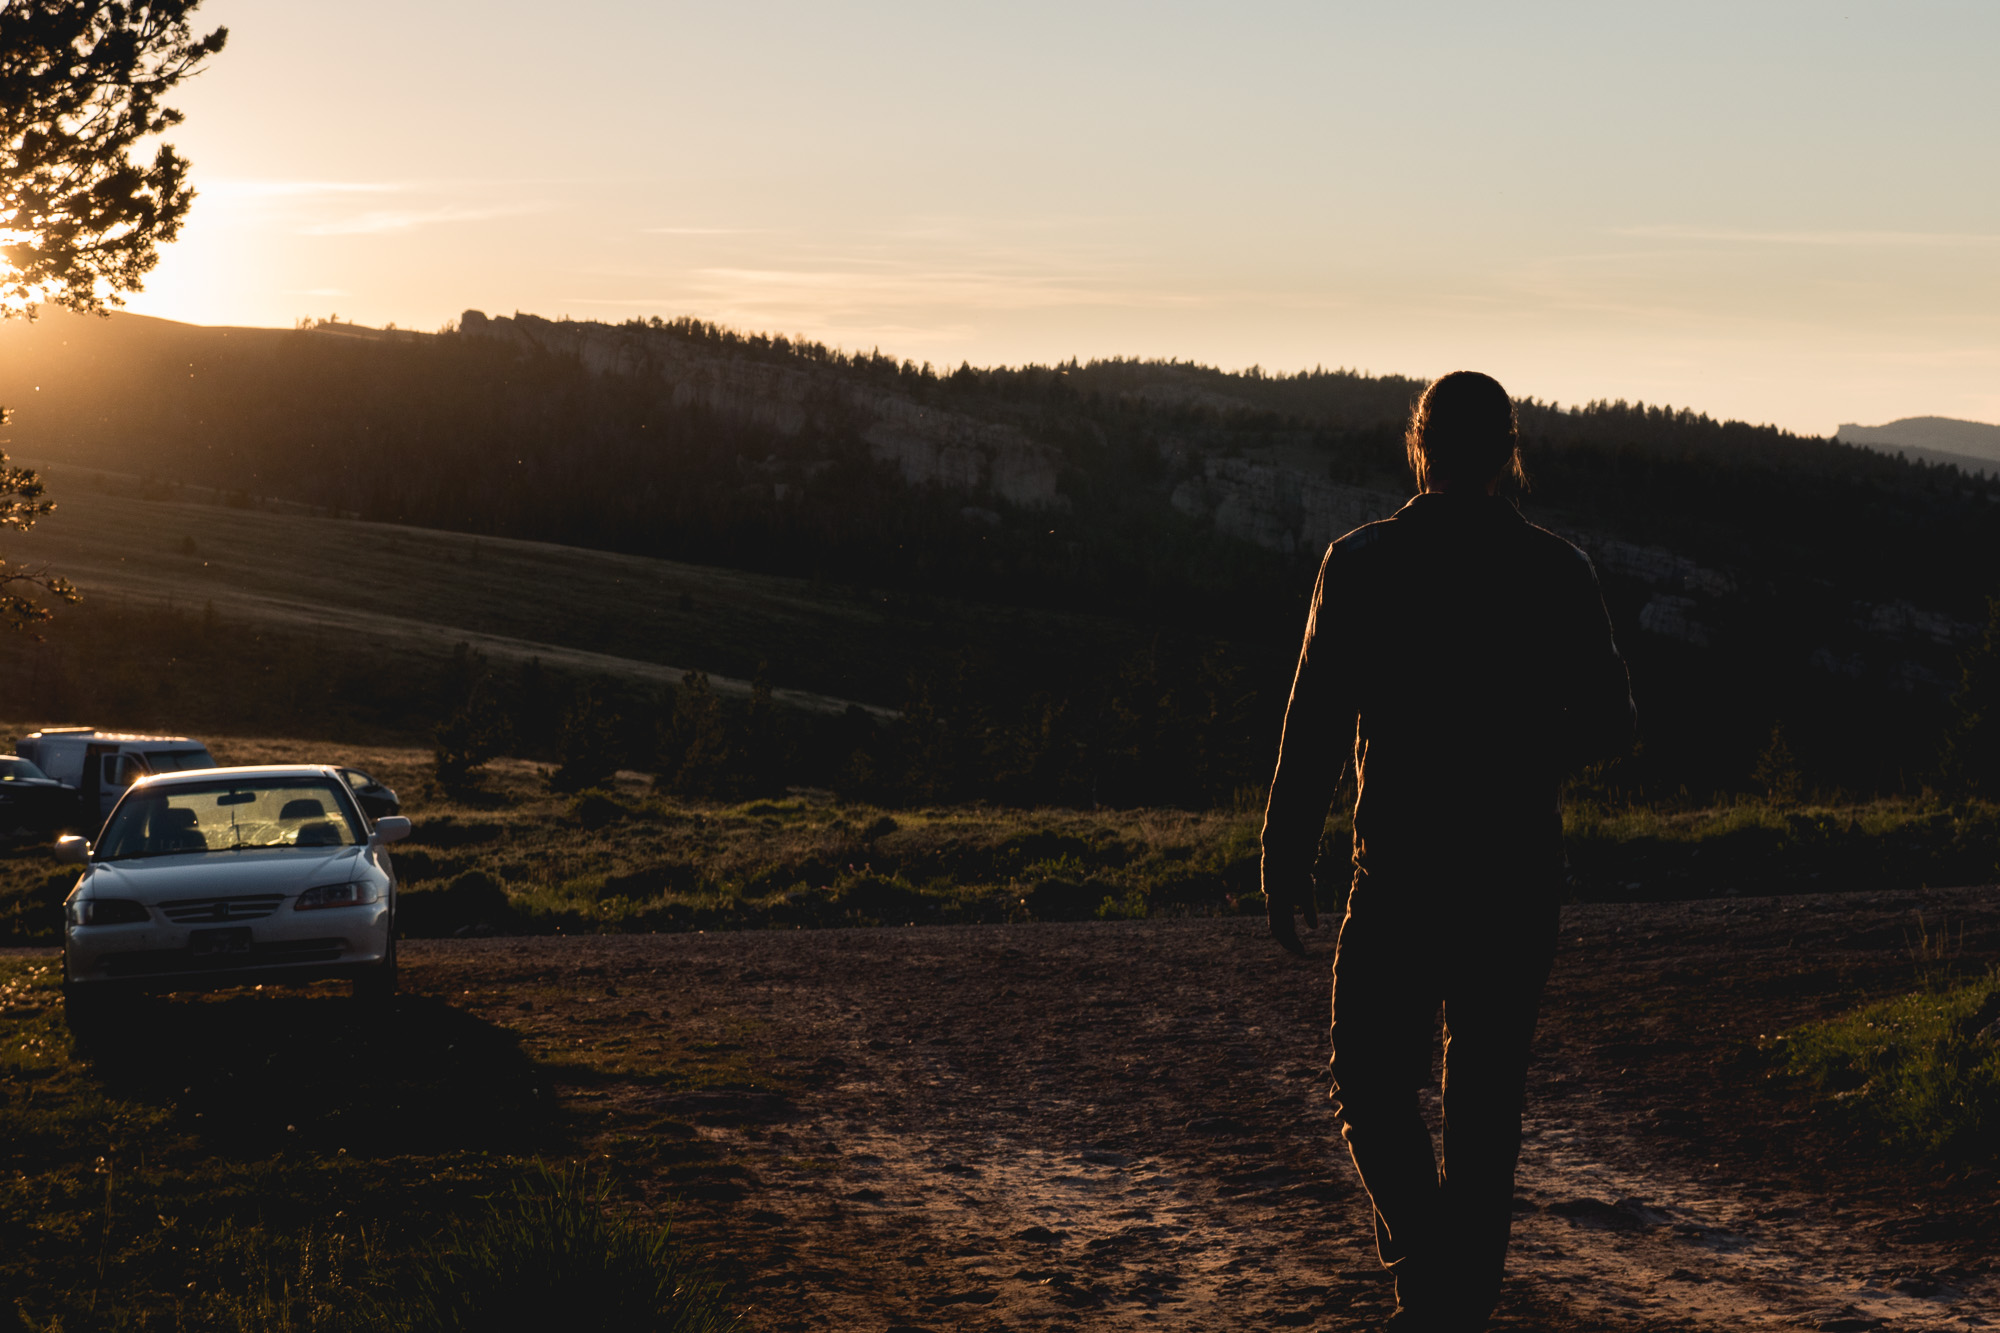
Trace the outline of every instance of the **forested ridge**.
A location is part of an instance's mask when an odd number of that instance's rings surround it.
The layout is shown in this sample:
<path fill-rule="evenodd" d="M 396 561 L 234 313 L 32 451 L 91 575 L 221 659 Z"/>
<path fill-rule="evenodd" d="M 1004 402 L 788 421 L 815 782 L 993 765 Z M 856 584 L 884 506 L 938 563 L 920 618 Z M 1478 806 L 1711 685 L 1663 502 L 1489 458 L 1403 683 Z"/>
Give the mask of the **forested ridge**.
<path fill-rule="evenodd" d="M 1257 780 L 1269 748 L 1321 539 L 1307 541 L 1316 502 L 1393 508 L 1408 491 L 1401 427 L 1421 380 L 1332 369 L 1283 374 L 1135 360 L 947 370 L 685 320 L 604 326 L 468 319 L 466 330 L 420 335 L 329 324 L 295 330 L 208 330 L 131 319 L 0 330 L 0 400 L 21 403 L 10 449 L 24 458 L 66 459 L 382 520 L 550 541 L 812 578 L 925 611 L 926 599 L 1085 611 L 1104 618 L 1103 642 L 1030 643 L 968 655 L 942 640 L 923 679 L 884 682 L 882 698 L 942 722 L 926 753 L 959 775 L 924 782 L 933 795 L 977 789 L 994 756 L 978 739 L 1040 728 L 1047 744 L 1006 766 L 1064 799 L 1104 797 L 1106 724 L 1150 693 L 1160 730 L 1196 736 L 1207 799 Z M 1523 512 L 1592 548 L 1651 724 L 1646 750 L 1615 779 L 1651 794 L 1743 789 L 1776 740 L 1810 781 L 1857 790 L 1905 790 L 1929 780 L 1963 652 L 2000 585 L 2000 483 L 1832 442 L 1656 406 L 1600 401 L 1570 408 L 1524 398 L 1520 410 L 1531 486 Z M 1284 542 L 1245 539 L 1224 511 L 1269 496 Z M 1116 748 L 1139 755 L 1149 729 L 1131 724 Z M 1003 477 L 1043 468 L 1011 492 Z M 1205 485 L 1209 510 L 1186 499 Z"/>

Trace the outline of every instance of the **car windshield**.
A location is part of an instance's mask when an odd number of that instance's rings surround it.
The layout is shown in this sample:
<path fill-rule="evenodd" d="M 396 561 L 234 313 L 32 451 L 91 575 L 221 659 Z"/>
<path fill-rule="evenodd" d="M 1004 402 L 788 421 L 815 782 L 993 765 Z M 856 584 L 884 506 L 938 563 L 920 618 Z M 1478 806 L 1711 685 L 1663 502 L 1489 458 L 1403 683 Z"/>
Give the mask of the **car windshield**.
<path fill-rule="evenodd" d="M 112 860 L 191 853 L 235 851 L 251 848 L 323 848 L 357 845 L 366 837 L 348 796 L 325 777 L 253 777 L 136 789 L 119 804 L 95 852 L 99 860 Z"/>
<path fill-rule="evenodd" d="M 0 756 L 0 782 L 32 780 L 47 780 L 47 774 L 30 761 L 16 757 Z"/>
<path fill-rule="evenodd" d="M 217 764 L 206 748 L 183 749 L 185 750 L 145 751 L 144 757 L 150 771 L 156 774 L 214 768 Z"/>

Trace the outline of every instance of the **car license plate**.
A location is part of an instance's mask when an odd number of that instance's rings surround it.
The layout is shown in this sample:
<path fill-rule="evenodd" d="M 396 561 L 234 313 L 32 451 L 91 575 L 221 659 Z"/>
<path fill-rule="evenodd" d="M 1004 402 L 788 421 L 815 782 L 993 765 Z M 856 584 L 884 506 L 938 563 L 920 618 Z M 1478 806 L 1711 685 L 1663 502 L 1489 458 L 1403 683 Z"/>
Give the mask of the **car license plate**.
<path fill-rule="evenodd" d="M 239 956 L 250 954 L 251 946 L 251 931 L 249 927 L 235 927 L 192 931 L 190 937 L 190 950 L 195 957 L 202 958 Z"/>

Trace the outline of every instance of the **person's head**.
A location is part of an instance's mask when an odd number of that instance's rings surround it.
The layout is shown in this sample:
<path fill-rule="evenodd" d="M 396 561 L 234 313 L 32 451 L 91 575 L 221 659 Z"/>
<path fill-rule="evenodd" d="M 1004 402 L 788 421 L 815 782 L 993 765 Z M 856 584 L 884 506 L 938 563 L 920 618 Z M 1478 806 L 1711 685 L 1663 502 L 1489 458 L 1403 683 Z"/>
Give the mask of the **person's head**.
<path fill-rule="evenodd" d="M 1407 455 L 1420 491 L 1487 492 L 1509 479 L 1517 486 L 1526 484 L 1518 450 L 1518 425 L 1512 401 L 1497 380 L 1479 372 L 1455 371 L 1430 383 L 1415 405 L 1405 439 Z"/>

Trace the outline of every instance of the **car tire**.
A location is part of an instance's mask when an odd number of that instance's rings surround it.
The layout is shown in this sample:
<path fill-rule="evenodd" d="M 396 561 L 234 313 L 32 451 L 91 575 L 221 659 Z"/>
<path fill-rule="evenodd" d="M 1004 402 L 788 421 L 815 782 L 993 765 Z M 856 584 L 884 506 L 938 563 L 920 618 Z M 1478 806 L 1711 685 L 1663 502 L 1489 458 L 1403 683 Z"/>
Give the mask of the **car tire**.
<path fill-rule="evenodd" d="M 79 1046 L 88 1046 L 99 1040 L 106 1029 L 109 1010 L 109 998 L 100 987 L 77 985 L 70 980 L 66 953 L 63 964 L 62 994 L 65 1024 Z"/>
<path fill-rule="evenodd" d="M 392 934 L 383 962 L 366 973 L 355 977 L 352 984 L 353 999 L 365 1004 L 385 1004 L 393 998 L 397 991 L 399 976 L 396 944 Z"/>

